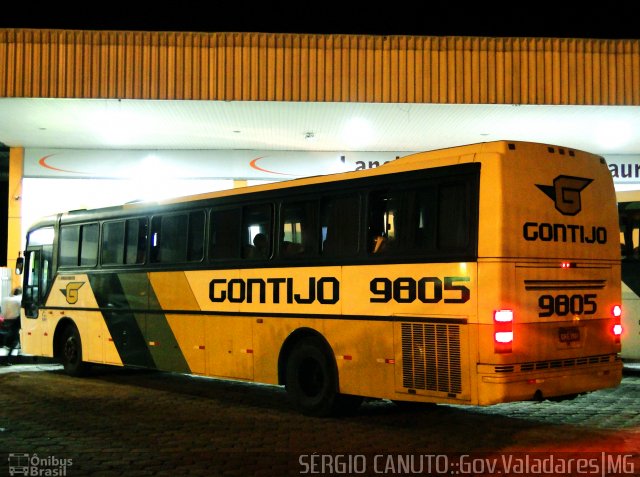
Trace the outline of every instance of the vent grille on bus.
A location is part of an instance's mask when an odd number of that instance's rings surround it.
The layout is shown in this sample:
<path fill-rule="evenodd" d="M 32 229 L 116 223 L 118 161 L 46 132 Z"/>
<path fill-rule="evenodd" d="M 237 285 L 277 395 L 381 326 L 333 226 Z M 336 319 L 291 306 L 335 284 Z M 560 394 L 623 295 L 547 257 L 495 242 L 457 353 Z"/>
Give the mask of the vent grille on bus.
<path fill-rule="evenodd" d="M 567 359 L 523 363 L 518 366 L 514 366 L 510 371 L 531 371 L 549 369 L 568 368 L 587 365 L 606 363 L 610 362 L 612 357 L 614 362 L 616 359 L 615 355 L 598 355 L 596 356 L 591 356 Z M 502 366 L 495 366 L 495 372 L 505 372 Z"/>
<path fill-rule="evenodd" d="M 460 335 L 460 329 L 459 325 L 404 323 L 401 325 L 402 335 L 403 372 L 403 387 L 408 388 L 459 394 L 462 390 Z"/>

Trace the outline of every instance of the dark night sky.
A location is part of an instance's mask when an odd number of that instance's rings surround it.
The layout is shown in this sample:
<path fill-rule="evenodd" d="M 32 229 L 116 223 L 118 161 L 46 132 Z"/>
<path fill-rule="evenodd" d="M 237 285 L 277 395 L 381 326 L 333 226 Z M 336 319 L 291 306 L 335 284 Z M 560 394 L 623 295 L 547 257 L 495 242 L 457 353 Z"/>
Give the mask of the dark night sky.
<path fill-rule="evenodd" d="M 409 2 L 382 0 L 382 6 L 374 6 L 373 2 L 361 5 L 346 1 L 339 3 L 300 1 L 296 3 L 272 2 L 253 3 L 240 0 L 221 2 L 193 2 L 185 1 L 168 4 L 157 2 L 150 6 L 142 2 L 94 4 L 65 10 L 58 1 L 40 5 L 35 2 L 20 2 L 24 7 L 4 6 L 0 12 L 0 27 L 45 28 L 100 30 L 198 31 L 206 32 L 225 31 L 291 33 L 327 33 L 395 35 L 553 37 L 588 38 L 640 38 L 640 3 L 635 0 L 596 2 L 596 6 L 586 6 L 585 2 L 578 8 L 557 7 L 568 3 L 558 0 L 553 3 L 531 2 L 514 2 L 507 8 L 496 8 L 495 4 L 487 1 L 464 4 L 454 2 L 418 1 Z"/>

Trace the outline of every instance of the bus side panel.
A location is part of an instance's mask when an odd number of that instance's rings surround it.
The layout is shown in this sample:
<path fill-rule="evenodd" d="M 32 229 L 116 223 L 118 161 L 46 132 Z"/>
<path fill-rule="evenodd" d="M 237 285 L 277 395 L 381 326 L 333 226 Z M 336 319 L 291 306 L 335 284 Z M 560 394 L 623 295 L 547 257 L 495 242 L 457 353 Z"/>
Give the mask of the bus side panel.
<path fill-rule="evenodd" d="M 442 264 L 408 264 L 359 267 L 343 267 L 343 307 L 346 313 L 363 319 L 361 326 L 359 321 L 346 323 L 337 342 L 343 344 L 335 354 L 351 356 L 351 360 L 344 363 L 342 380 L 346 389 L 360 392 L 375 393 L 366 395 L 393 399 L 422 400 L 439 402 L 470 401 L 472 397 L 471 370 L 476 362 L 475 346 L 470 346 L 470 326 L 477 320 L 477 265 L 472 262 Z M 349 383 L 351 375 L 358 385 Z"/>
<path fill-rule="evenodd" d="M 156 350 L 163 349 L 170 346 L 165 357 L 161 361 L 159 355 L 153 356 L 160 367 L 164 361 L 164 369 L 175 370 L 179 367 L 186 367 L 184 371 L 199 374 L 205 374 L 205 351 L 206 347 L 205 332 L 205 317 L 197 314 L 188 314 L 189 311 L 199 312 L 199 305 L 187 280 L 184 272 L 157 272 L 148 274 L 152 292 L 150 296 L 156 297 L 149 305 L 154 305 L 153 301 L 157 302 L 156 306 L 149 306 L 164 313 L 155 313 L 147 315 L 147 339 Z M 162 326 L 162 319 L 166 319 L 168 329 Z M 156 326 L 152 331 L 154 321 Z"/>
<path fill-rule="evenodd" d="M 321 323 L 317 324 L 317 320 L 286 319 L 270 317 L 251 317 L 253 324 L 253 348 L 254 370 L 254 381 L 269 384 L 279 384 L 278 369 L 278 362 L 279 354 L 285 341 L 294 331 L 304 327 L 309 328 L 315 325 L 321 326 Z"/>
<path fill-rule="evenodd" d="M 207 355 L 207 375 L 250 380 L 254 378 L 253 365 L 252 318 L 237 316 L 230 317 L 226 316 L 207 316 L 205 328 Z"/>
<path fill-rule="evenodd" d="M 43 333 L 42 352 L 44 356 L 54 356 L 53 341 L 57 326 L 61 319 L 67 318 L 73 321 L 80 334 L 82 345 L 83 360 L 89 362 L 118 365 L 123 364 L 102 313 L 101 313 L 88 276 L 84 274 L 58 275 L 53 285 L 46 306 L 59 308 L 54 310 L 41 310 L 41 328 Z"/>
<path fill-rule="evenodd" d="M 393 347 L 393 323 L 386 321 L 360 320 L 355 321 L 335 320 L 328 320 L 325 324 L 325 336 L 333 348 L 339 373 L 340 393 L 372 397 L 391 398 L 390 392 L 394 386 L 394 371 L 396 362 Z"/>

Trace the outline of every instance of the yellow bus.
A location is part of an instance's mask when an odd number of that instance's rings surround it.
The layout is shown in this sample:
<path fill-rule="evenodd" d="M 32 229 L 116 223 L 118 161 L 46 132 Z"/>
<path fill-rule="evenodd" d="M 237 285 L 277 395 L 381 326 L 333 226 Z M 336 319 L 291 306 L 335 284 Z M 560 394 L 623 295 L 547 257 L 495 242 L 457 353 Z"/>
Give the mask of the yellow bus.
<path fill-rule="evenodd" d="M 625 312 L 622 318 L 623 333 L 621 337 L 622 349 L 620 355 L 623 360 L 630 362 L 640 362 L 640 191 L 625 191 L 617 193 L 618 201 L 618 208 L 620 223 L 620 237 L 622 261 L 621 273 L 622 281 L 622 301 Z"/>
<path fill-rule="evenodd" d="M 496 141 L 410 155 L 370 170 L 314 177 L 175 199 L 157 203 L 135 203 L 105 209 L 71 211 L 41 221 L 28 230 L 24 264 L 22 343 L 25 353 L 59 358 L 70 375 L 82 375 L 90 363 L 149 368 L 285 386 L 293 404 L 304 414 L 322 416 L 354 410 L 364 398 L 475 405 L 567 396 L 618 385 L 621 379 L 620 340 L 621 291 L 617 209 L 611 173 L 602 157 L 564 147 L 513 141 Z"/>

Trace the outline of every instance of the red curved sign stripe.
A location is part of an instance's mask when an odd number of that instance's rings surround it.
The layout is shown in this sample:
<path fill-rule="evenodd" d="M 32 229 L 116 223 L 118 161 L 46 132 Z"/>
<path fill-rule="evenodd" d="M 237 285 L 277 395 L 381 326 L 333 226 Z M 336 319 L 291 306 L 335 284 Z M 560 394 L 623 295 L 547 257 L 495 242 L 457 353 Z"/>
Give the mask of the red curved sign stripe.
<path fill-rule="evenodd" d="M 46 160 L 51 157 L 55 155 L 56 154 L 51 154 L 41 158 L 38 162 L 40 166 L 41 166 L 48 169 L 60 172 L 79 174 L 82 174 L 82 172 L 74 171 L 67 170 L 54 167 L 48 164 L 47 164 Z"/>
<path fill-rule="evenodd" d="M 263 156 L 251 160 L 249 164 L 251 168 L 267 173 L 280 175 L 291 176 L 296 177 L 296 175 L 292 174 L 278 172 L 265 169 L 257 165 L 257 161 L 265 157 Z"/>

